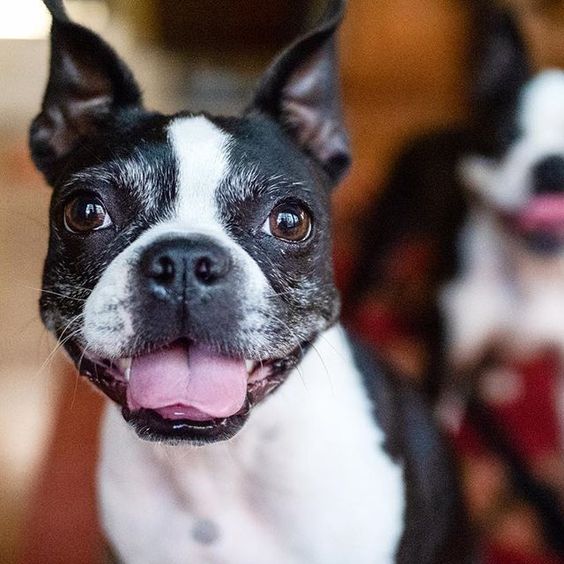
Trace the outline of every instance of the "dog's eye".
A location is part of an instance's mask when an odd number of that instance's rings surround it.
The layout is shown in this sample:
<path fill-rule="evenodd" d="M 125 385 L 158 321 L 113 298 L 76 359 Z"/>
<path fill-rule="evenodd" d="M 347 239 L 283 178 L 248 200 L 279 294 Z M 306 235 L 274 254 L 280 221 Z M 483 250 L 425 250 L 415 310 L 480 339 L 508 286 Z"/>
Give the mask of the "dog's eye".
<path fill-rule="evenodd" d="M 278 205 L 271 212 L 263 227 L 263 231 L 279 239 L 292 242 L 300 242 L 306 240 L 312 232 L 312 222 L 311 217 L 307 211 L 299 204 L 286 202 Z"/>
<path fill-rule="evenodd" d="M 109 227 L 112 223 L 110 217 L 102 203 L 96 196 L 89 194 L 82 194 L 75 197 L 66 204 L 64 210 L 64 223 L 67 230 L 76 233 L 84 233 Z"/>

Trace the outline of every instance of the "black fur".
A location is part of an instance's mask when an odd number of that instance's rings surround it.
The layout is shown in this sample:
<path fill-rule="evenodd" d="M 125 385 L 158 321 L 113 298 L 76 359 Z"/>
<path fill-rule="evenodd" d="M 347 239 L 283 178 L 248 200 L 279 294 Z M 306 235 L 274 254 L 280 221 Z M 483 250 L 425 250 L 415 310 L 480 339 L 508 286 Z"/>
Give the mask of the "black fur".
<path fill-rule="evenodd" d="M 495 158 L 500 157 L 517 138 L 520 133 L 516 119 L 516 111 L 522 88 L 531 76 L 531 66 L 526 45 L 516 17 L 510 10 L 496 7 L 487 1 L 476 3 L 476 24 L 479 36 L 475 44 L 475 57 L 476 65 L 470 93 L 471 127 L 475 136 L 475 142 L 480 153 Z"/>
<path fill-rule="evenodd" d="M 466 519 L 453 459 L 445 441 L 437 429 L 423 395 L 382 362 L 375 362 L 374 355 L 363 345 L 351 338 L 357 364 L 364 377 L 364 384 L 373 403 L 375 416 L 386 435 L 386 447 L 391 456 L 402 463 L 406 474 L 407 498 L 404 534 L 398 550 L 397 564 L 465 564 L 473 561 L 468 523 Z"/>

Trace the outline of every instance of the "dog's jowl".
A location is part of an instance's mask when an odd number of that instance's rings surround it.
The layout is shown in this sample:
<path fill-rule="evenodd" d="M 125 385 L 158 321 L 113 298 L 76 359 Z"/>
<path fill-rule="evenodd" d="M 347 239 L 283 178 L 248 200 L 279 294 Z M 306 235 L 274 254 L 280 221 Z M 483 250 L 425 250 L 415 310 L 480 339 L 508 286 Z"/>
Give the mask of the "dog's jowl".
<path fill-rule="evenodd" d="M 350 341 L 337 324 L 339 304 L 330 261 L 330 192 L 346 171 L 350 160 L 348 140 L 341 115 L 335 59 L 335 33 L 342 18 L 345 2 L 333 0 L 320 24 L 289 47 L 268 70 L 244 115 L 227 118 L 189 112 L 168 116 L 144 109 L 137 84 L 126 66 L 100 37 L 69 20 L 61 1 L 45 1 L 53 16 L 51 69 L 42 109 L 30 128 L 33 159 L 53 188 L 48 256 L 45 264 L 41 310 L 45 325 L 62 340 L 79 371 L 109 397 L 99 468 L 99 498 L 104 531 L 119 559 L 126 563 L 331 564 L 464 562 L 465 554 L 456 483 L 430 416 L 416 394 L 384 371 Z"/>

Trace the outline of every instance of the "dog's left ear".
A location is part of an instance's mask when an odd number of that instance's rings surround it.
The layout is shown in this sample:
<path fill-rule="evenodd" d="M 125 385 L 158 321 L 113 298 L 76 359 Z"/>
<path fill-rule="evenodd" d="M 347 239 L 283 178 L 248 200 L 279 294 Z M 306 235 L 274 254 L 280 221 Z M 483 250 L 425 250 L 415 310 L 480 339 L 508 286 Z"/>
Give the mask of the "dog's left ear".
<path fill-rule="evenodd" d="M 132 74 L 111 47 L 95 33 L 69 20 L 62 0 L 43 0 L 53 18 L 51 33 L 51 57 L 49 78 L 40 114 L 33 121 L 30 132 L 30 144 L 35 164 L 51 182 L 69 154 L 82 142 L 86 142 L 103 131 L 113 112 L 141 107 L 141 95 Z"/>
<path fill-rule="evenodd" d="M 511 140 L 513 116 L 517 109 L 522 90 L 532 75 L 531 63 L 526 42 L 517 17 L 511 10 L 497 6 L 493 1 L 478 3 L 479 10 L 476 16 L 476 24 L 479 29 L 475 48 L 474 59 L 477 64 L 474 74 L 471 92 L 471 108 L 478 139 L 486 152 L 501 153 Z"/>
<path fill-rule="evenodd" d="M 324 18 L 316 28 L 299 39 L 279 56 L 263 77 L 249 111 L 261 112 L 276 120 L 301 148 L 319 163 L 336 184 L 350 166 L 350 150 L 348 136 L 344 125 L 340 100 L 335 35 L 344 15 L 346 0 L 331 0 Z"/>

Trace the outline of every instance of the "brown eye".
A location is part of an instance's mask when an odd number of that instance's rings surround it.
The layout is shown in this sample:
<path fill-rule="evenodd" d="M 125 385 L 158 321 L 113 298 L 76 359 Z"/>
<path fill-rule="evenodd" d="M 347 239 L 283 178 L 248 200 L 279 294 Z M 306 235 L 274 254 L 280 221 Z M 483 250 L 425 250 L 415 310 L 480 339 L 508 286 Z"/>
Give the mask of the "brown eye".
<path fill-rule="evenodd" d="M 311 218 L 308 212 L 298 204 L 292 203 L 282 203 L 275 207 L 270 214 L 264 226 L 263 230 L 270 235 L 283 240 L 293 242 L 301 242 L 308 238 L 311 232 L 312 226 Z"/>
<path fill-rule="evenodd" d="M 84 233 L 109 227 L 112 223 L 108 213 L 101 202 L 96 196 L 89 194 L 81 194 L 69 201 L 64 208 L 64 223 L 67 230 L 76 233 Z"/>

